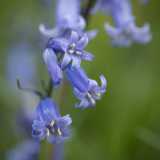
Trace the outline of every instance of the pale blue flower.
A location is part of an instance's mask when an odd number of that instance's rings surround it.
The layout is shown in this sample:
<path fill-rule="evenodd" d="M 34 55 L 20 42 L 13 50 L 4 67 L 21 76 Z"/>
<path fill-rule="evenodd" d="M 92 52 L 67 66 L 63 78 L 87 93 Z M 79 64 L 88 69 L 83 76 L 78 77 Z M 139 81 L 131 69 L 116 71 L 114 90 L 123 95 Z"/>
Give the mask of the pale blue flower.
<path fill-rule="evenodd" d="M 101 82 L 101 86 L 99 86 L 97 82 L 95 80 L 89 79 L 83 69 L 79 67 L 68 67 L 65 72 L 68 79 L 71 83 L 73 87 L 75 96 L 80 100 L 80 103 L 75 105 L 78 108 L 85 108 L 95 106 L 96 102 L 97 99 L 98 101 L 105 92 L 106 92 L 107 82 L 104 76 L 102 74 L 100 77 Z"/>
<path fill-rule="evenodd" d="M 20 144 L 19 144 L 13 149 L 9 152 L 7 156 L 7 160 L 38 160 L 39 150 L 39 143 L 35 141 L 31 140 L 27 140 L 25 141 Z"/>
<path fill-rule="evenodd" d="M 143 44 L 147 43 L 151 40 L 151 36 L 150 29 L 148 24 L 146 24 L 142 27 L 137 27 L 137 25 L 135 23 L 135 19 L 133 15 L 131 6 L 130 1 L 131 0 L 98 0 L 97 3 L 96 7 L 94 8 L 94 12 L 98 10 L 100 10 L 104 12 L 108 15 L 112 16 L 115 25 L 113 28 L 110 24 L 106 23 L 105 25 L 105 29 L 108 34 L 111 38 L 113 44 L 119 46 L 129 46 L 133 43 L 138 43 Z"/>
<path fill-rule="evenodd" d="M 90 53 L 84 50 L 84 49 L 88 43 L 89 40 L 87 34 L 83 34 L 80 36 L 77 32 L 73 31 L 72 31 L 67 34 L 66 35 L 65 37 L 61 38 L 56 38 L 50 39 L 47 45 L 47 48 L 51 48 L 56 54 L 56 55 L 61 58 L 59 62 L 63 70 L 68 64 L 72 62 L 72 65 L 75 66 L 80 66 L 81 60 L 85 60 L 90 61 L 93 59 L 93 55 Z M 57 53 L 61 55 L 58 56 Z M 91 33 L 89 34 L 93 34 L 95 33 Z"/>
<path fill-rule="evenodd" d="M 38 106 L 37 105 L 36 116 L 37 116 L 35 120 L 33 122 L 32 129 L 32 133 L 33 137 L 38 139 L 41 140 L 47 138 L 47 140 L 51 143 L 60 143 L 69 138 L 70 136 L 69 126 L 72 122 L 72 120 L 69 115 L 66 115 L 62 117 L 59 112 L 57 105 L 49 98 L 44 98 L 46 99 L 41 100 Z"/>

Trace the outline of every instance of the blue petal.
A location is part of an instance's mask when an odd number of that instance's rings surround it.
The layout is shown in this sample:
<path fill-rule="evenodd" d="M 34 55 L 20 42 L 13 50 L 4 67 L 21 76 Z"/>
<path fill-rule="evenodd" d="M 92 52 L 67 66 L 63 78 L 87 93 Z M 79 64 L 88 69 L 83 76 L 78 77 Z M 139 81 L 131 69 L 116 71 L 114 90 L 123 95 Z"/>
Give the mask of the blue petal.
<path fill-rule="evenodd" d="M 107 85 L 107 81 L 105 77 L 102 75 L 100 75 L 101 85 L 101 93 L 107 92 L 106 91 Z"/>
<path fill-rule="evenodd" d="M 52 38 L 48 41 L 47 48 L 51 48 L 53 50 L 57 52 L 66 52 L 68 47 L 68 41 L 66 39 L 62 38 Z"/>
<path fill-rule="evenodd" d="M 45 99 L 40 101 L 40 102 L 37 108 L 37 113 L 39 117 L 41 117 L 46 124 L 50 123 L 52 120 L 56 120 L 60 115 L 60 113 L 59 113 L 57 105 L 51 100 L 53 99 L 47 98 Z"/>
<path fill-rule="evenodd" d="M 94 55 L 88 52 L 84 51 L 83 52 L 81 56 L 82 59 L 88 61 L 92 61 L 94 57 Z"/>
<path fill-rule="evenodd" d="M 84 34 L 77 43 L 77 49 L 82 50 L 84 49 L 87 44 L 88 44 L 89 40 L 87 36 L 87 34 Z"/>
<path fill-rule="evenodd" d="M 70 63 L 72 59 L 70 55 L 67 53 L 65 53 L 62 60 L 61 65 L 62 70 L 63 69 L 67 67 L 66 66 Z"/>
<path fill-rule="evenodd" d="M 79 16 L 77 19 L 77 23 L 76 21 L 77 25 L 77 30 L 82 30 L 86 27 L 86 23 L 83 17 Z"/>
<path fill-rule="evenodd" d="M 84 98 L 86 94 L 87 93 L 80 92 L 78 89 L 74 88 L 73 92 L 76 97 L 80 100 Z"/>
<path fill-rule="evenodd" d="M 56 36 L 58 31 L 57 28 L 50 29 L 46 29 L 46 28 L 44 24 L 40 24 L 39 26 L 39 30 L 41 34 L 45 36 L 50 38 L 51 37 L 55 37 Z"/>
<path fill-rule="evenodd" d="M 71 55 L 72 59 L 72 66 L 75 67 L 80 67 L 81 62 L 81 58 L 77 56 L 73 55 Z"/>
<path fill-rule="evenodd" d="M 76 43 L 78 41 L 79 37 L 78 33 L 74 31 L 71 31 L 71 34 L 69 38 L 70 43 Z"/>
<path fill-rule="evenodd" d="M 150 42 L 150 41 L 152 37 L 150 32 L 150 28 L 148 24 L 145 24 L 143 27 L 139 28 L 135 26 L 136 25 L 131 26 L 133 31 L 133 39 L 137 42 L 144 44 Z"/>
<path fill-rule="evenodd" d="M 75 108 L 79 108 L 84 109 L 90 106 L 90 105 L 89 101 L 85 98 L 81 100 L 80 103 L 75 105 Z"/>
<path fill-rule="evenodd" d="M 82 68 L 78 67 L 70 67 L 66 69 L 66 75 L 68 79 L 71 83 L 73 87 L 78 89 L 79 90 L 81 91 L 79 92 L 86 92 L 88 89 L 89 85 L 89 81 L 87 76 Z"/>
<path fill-rule="evenodd" d="M 44 61 L 47 67 L 49 73 L 51 77 L 54 84 L 55 85 L 59 85 L 63 77 L 61 68 L 59 66 L 57 60 L 57 58 L 53 50 L 49 49 L 46 49 L 43 54 Z"/>
<path fill-rule="evenodd" d="M 58 126 L 59 124 L 60 128 L 66 127 L 70 125 L 71 125 L 72 121 L 71 117 L 69 116 L 71 115 L 66 115 L 62 117 L 58 120 Z"/>
<path fill-rule="evenodd" d="M 95 38 L 98 32 L 98 30 L 94 29 L 96 30 L 92 30 L 87 32 L 86 33 L 88 37 L 89 41 Z"/>

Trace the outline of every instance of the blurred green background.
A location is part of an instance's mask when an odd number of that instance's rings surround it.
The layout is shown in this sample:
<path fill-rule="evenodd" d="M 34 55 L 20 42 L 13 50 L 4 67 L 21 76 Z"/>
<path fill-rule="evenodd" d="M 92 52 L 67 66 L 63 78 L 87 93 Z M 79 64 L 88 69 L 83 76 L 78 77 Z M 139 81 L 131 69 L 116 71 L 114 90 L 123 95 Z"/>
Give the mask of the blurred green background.
<path fill-rule="evenodd" d="M 100 33 L 89 45 L 87 50 L 92 52 L 96 57 L 92 63 L 85 62 L 83 65 L 90 77 L 98 80 L 98 76 L 102 73 L 108 78 L 108 89 L 107 94 L 103 96 L 102 100 L 98 102 L 96 108 L 82 111 L 72 108 L 76 100 L 72 94 L 71 86 L 66 86 L 66 94 L 59 103 L 63 114 L 70 113 L 73 119 L 73 132 L 72 139 L 65 144 L 65 160 L 117 160 L 160 160 L 160 68 L 160 17 L 160 0 L 151 0 L 147 6 L 140 5 L 137 0 L 133 2 L 133 8 L 137 23 L 140 27 L 145 22 L 149 22 L 151 26 L 151 30 L 153 35 L 153 40 L 147 45 L 134 45 L 129 48 L 113 48 L 110 44 L 109 39 L 106 35 L 103 28 L 103 24 L 106 20 L 111 21 L 110 17 L 106 17 L 102 14 L 98 14 L 91 18 L 90 29 L 96 28 L 100 29 Z M 21 92 L 17 92 L 17 90 L 9 85 L 6 76 L 6 63 L 9 51 L 14 45 L 26 40 L 32 48 L 34 56 L 36 60 L 38 81 L 42 79 L 47 79 L 47 73 L 42 61 L 42 53 L 44 46 L 44 41 L 38 30 L 38 25 L 43 22 L 52 28 L 54 20 L 54 6 L 52 2 L 48 3 L 42 0 L 25 0 L 27 1 L 15 0 L 10 1 L 2 0 L 0 2 L 0 93 L 0 159 L 4 160 L 8 151 L 24 139 L 23 135 L 19 135 L 15 130 L 14 121 L 17 112 L 21 106 L 20 98 Z M 52 146 L 45 142 L 42 142 L 41 153 L 41 159 L 48 159 L 48 150 Z M 59 100 L 59 89 L 54 93 L 57 104 Z M 17 63 L 20 63 L 20 59 L 17 59 Z"/>

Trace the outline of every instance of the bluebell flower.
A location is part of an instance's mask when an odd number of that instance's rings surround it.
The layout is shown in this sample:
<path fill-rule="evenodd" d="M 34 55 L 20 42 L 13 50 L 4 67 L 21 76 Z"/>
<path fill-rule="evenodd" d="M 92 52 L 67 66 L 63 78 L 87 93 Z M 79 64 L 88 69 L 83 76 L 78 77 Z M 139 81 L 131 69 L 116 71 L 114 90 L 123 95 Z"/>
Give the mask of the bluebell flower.
<path fill-rule="evenodd" d="M 104 93 L 105 93 L 107 85 L 107 82 L 104 76 L 102 74 L 100 77 L 101 82 L 101 86 L 99 86 L 97 82 L 95 80 L 89 79 L 83 69 L 79 67 L 68 67 L 65 71 L 68 79 L 71 83 L 72 84 L 75 96 L 80 100 L 80 103 L 78 104 L 76 104 L 76 108 L 84 108 L 82 109 L 89 107 L 95 106 L 96 102 L 96 100 L 99 100 Z"/>
<path fill-rule="evenodd" d="M 56 24 L 57 28 L 69 28 L 77 30 L 83 30 L 85 26 L 85 22 L 83 18 L 80 15 L 80 0 L 67 0 L 69 1 L 63 0 L 57 0 L 56 11 Z"/>
<path fill-rule="evenodd" d="M 44 26 L 46 25 L 41 24 L 39 27 L 40 32 L 44 35 L 48 37 L 52 37 L 63 36 L 66 30 L 70 29 L 78 32 L 82 32 L 84 29 L 86 25 L 84 18 L 80 15 L 80 1 L 78 0 L 67 0 L 69 1 L 63 0 L 57 0 L 56 7 L 55 20 L 56 18 L 55 27 L 52 29 L 48 29 Z"/>
<path fill-rule="evenodd" d="M 111 38 L 113 44 L 119 46 L 129 46 L 133 43 L 139 43 L 143 44 L 147 43 L 151 40 L 151 36 L 150 29 L 148 24 L 146 24 L 142 27 L 137 27 L 135 23 L 135 19 L 132 13 L 132 9 L 129 0 L 120 0 L 122 1 L 114 0 L 98 0 L 97 4 L 94 10 L 94 11 L 99 10 L 101 10 L 112 17 L 115 24 L 115 27 L 112 27 L 110 24 L 106 23 L 105 25 L 105 29 L 108 34 Z"/>
<path fill-rule="evenodd" d="M 62 117 L 59 112 L 57 105 L 49 98 L 48 98 L 41 100 L 38 106 L 37 107 L 36 114 L 36 118 L 33 122 L 32 129 L 32 136 L 40 140 L 47 138 L 47 140 L 51 143 L 60 143 L 69 138 L 70 136 L 69 126 L 72 122 L 72 121 L 69 115 L 66 115 Z"/>
<path fill-rule="evenodd" d="M 62 68 L 62 69 L 66 67 L 70 62 L 72 62 L 72 66 L 80 66 L 81 60 L 85 60 L 90 61 L 93 59 L 93 55 L 90 53 L 84 50 L 84 49 L 88 43 L 89 40 L 87 34 L 84 34 L 80 36 L 77 32 L 73 31 L 72 31 L 68 34 L 66 34 L 65 38 L 56 38 L 50 39 L 48 43 L 47 48 L 50 48 L 56 52 L 56 53 L 63 54 L 63 56 L 58 56 L 62 58 L 60 60 L 60 64 Z"/>
<path fill-rule="evenodd" d="M 31 140 L 27 140 L 23 142 L 24 143 L 19 144 L 12 150 L 7 154 L 7 160 L 38 160 L 39 150 L 39 143 L 35 141 Z"/>
<path fill-rule="evenodd" d="M 136 26 L 135 23 L 130 23 L 129 21 L 128 25 L 126 22 L 125 26 L 121 26 L 119 29 L 119 27 L 115 28 L 106 23 L 105 25 L 105 29 L 108 34 L 111 38 L 112 40 L 112 44 L 118 46 L 125 46 L 127 47 L 134 43 L 138 43 L 143 44 L 147 43 L 151 40 L 151 36 L 149 32 L 150 32 L 150 28 L 148 24 L 146 24 L 142 27 L 141 28 Z"/>

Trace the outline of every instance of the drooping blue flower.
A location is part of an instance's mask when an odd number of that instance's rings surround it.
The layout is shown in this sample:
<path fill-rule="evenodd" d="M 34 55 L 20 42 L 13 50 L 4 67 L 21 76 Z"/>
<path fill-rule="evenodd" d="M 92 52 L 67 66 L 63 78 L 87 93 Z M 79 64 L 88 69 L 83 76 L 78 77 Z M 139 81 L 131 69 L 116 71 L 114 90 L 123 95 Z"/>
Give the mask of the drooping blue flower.
<path fill-rule="evenodd" d="M 39 150 L 39 143 L 35 141 L 31 140 L 27 140 L 23 142 L 24 143 L 19 144 L 12 150 L 7 154 L 7 160 L 38 160 Z"/>
<path fill-rule="evenodd" d="M 105 24 L 105 29 L 108 34 L 112 39 L 112 44 L 118 46 L 125 46 L 127 47 L 134 43 L 138 43 L 143 44 L 147 43 L 151 40 L 151 36 L 149 32 L 149 26 L 150 25 L 146 24 L 142 27 L 141 28 L 136 26 L 135 23 L 126 23 L 124 27 L 122 25 L 121 28 L 115 28 L 109 25 L 110 24 Z"/>
<path fill-rule="evenodd" d="M 68 28 L 76 30 L 83 30 L 85 26 L 85 22 L 84 20 L 80 15 L 80 0 L 67 0 L 69 1 L 63 0 L 57 0 L 56 13 L 56 24 L 57 28 L 63 28 L 61 29 L 66 28 L 64 29 Z"/>
<path fill-rule="evenodd" d="M 50 39 L 48 43 L 47 48 L 51 48 L 53 50 L 57 53 L 61 54 L 62 55 L 58 57 L 61 57 L 60 62 L 59 62 L 63 70 L 68 64 L 72 62 L 72 66 L 80 66 L 81 60 L 85 60 L 90 61 L 93 59 L 93 55 L 90 53 L 84 50 L 84 49 L 88 43 L 89 40 L 87 34 L 84 34 L 80 36 L 77 32 L 73 31 L 72 31 L 67 34 L 66 35 L 65 37 L 61 38 L 56 38 Z"/>
<path fill-rule="evenodd" d="M 79 67 L 68 67 L 65 72 L 68 79 L 73 87 L 75 96 L 80 100 L 80 103 L 75 105 L 78 108 L 85 108 L 95 106 L 96 102 L 96 100 L 99 100 L 104 93 L 105 93 L 107 85 L 107 82 L 104 76 L 102 74 L 100 77 L 101 82 L 101 86 L 99 86 L 97 82 L 95 80 L 89 79 L 83 69 Z"/>
<path fill-rule="evenodd" d="M 44 98 L 46 99 L 41 100 L 38 106 L 37 107 L 36 113 L 37 117 L 36 118 L 33 122 L 32 129 L 32 133 L 33 137 L 38 139 L 41 140 L 47 138 L 47 140 L 51 143 L 60 143 L 69 138 L 70 136 L 69 126 L 72 122 L 72 121 L 69 115 L 66 115 L 62 117 L 59 112 L 57 105 L 49 98 Z"/>
<path fill-rule="evenodd" d="M 109 36 L 111 37 L 112 41 L 113 44 L 119 46 L 129 46 L 133 43 L 139 43 L 143 44 L 147 43 L 151 40 L 151 36 L 150 29 L 148 24 L 146 24 L 142 27 L 137 27 L 135 23 L 135 19 L 132 13 L 132 9 L 129 0 L 120 0 L 122 1 L 116 0 L 98 0 L 97 4 L 94 10 L 101 10 L 112 17 L 115 24 L 115 27 L 114 27 L 107 23 L 105 25 L 105 29 Z"/>
<path fill-rule="evenodd" d="M 62 36 L 65 34 L 66 30 L 73 30 L 78 32 L 82 32 L 84 29 L 86 25 L 85 21 L 81 15 L 80 14 L 80 1 L 78 0 L 67 0 L 69 1 L 63 0 L 57 0 L 56 5 L 55 20 L 56 18 L 55 27 L 52 29 L 48 29 L 44 26 L 46 25 L 41 24 L 39 27 L 40 32 L 44 35 L 48 37 L 57 37 Z"/>

